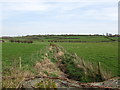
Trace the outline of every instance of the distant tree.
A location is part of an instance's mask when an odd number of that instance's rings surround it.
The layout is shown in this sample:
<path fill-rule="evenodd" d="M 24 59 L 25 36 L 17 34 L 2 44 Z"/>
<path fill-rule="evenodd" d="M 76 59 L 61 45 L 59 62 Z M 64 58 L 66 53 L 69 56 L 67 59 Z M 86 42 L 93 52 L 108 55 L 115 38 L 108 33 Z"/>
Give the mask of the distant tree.
<path fill-rule="evenodd" d="M 10 40 L 10 42 L 14 42 L 14 40 Z"/>

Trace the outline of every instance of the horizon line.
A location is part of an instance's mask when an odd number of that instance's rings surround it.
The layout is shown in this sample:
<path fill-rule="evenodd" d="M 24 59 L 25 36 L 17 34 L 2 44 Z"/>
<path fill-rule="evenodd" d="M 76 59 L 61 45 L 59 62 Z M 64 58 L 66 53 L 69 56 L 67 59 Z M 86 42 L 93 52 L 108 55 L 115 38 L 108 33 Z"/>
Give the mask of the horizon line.
<path fill-rule="evenodd" d="M 87 34 L 89 33 L 83 34 L 71 33 L 67 33 L 59 34 L 55 33 L 57 34 L 32 34 L 20 35 L 1 35 L 0 37 L 19 37 L 26 36 L 39 35 L 104 35 L 109 34 L 116 35 L 120 35 L 119 33 L 101 33 L 103 34 L 99 33 L 96 33 L 92 34 L 94 33 L 90 34 L 91 33 Z"/>

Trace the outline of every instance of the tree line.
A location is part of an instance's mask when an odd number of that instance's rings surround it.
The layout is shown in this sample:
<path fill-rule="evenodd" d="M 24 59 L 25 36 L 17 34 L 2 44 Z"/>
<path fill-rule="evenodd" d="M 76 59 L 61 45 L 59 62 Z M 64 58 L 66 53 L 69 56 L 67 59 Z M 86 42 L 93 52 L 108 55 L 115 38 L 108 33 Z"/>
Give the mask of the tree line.
<path fill-rule="evenodd" d="M 22 43 L 33 43 L 33 41 L 31 40 L 27 41 L 29 40 L 10 40 L 10 42 Z"/>
<path fill-rule="evenodd" d="M 48 42 L 71 42 L 75 43 L 80 42 L 82 43 L 87 42 L 114 42 L 112 41 L 79 41 L 67 40 L 69 41 L 63 40 L 65 41 L 59 40 L 48 40 Z M 115 39 L 114 41 L 116 41 Z M 44 41 L 43 40 L 43 42 L 44 42 Z"/>

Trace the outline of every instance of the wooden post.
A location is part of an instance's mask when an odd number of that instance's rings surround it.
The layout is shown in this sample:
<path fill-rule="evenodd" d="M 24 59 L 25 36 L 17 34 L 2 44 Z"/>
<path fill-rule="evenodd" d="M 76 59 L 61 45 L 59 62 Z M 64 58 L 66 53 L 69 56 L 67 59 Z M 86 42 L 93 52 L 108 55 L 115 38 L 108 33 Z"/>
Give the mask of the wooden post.
<path fill-rule="evenodd" d="M 100 62 L 98 62 L 98 73 L 101 74 Z"/>
<path fill-rule="evenodd" d="M 102 80 L 105 80 L 105 77 L 101 70 L 101 65 L 99 61 L 98 66 L 98 72 L 100 75 Z"/>
<path fill-rule="evenodd" d="M 20 61 L 19 63 L 20 67 L 20 70 L 22 66 L 21 57 L 19 57 Z"/>
<path fill-rule="evenodd" d="M 85 59 L 81 59 L 82 61 L 83 66 L 86 67 L 84 60 Z"/>

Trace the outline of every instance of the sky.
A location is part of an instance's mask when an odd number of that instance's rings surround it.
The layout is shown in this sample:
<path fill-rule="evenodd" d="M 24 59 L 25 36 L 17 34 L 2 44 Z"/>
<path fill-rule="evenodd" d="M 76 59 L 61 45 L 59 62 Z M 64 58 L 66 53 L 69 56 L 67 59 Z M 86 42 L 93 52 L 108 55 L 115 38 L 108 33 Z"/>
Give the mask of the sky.
<path fill-rule="evenodd" d="M 1 36 L 16 36 L 29 35 L 48 34 L 103 34 L 108 33 L 117 34 L 118 32 L 118 0 L 0 0 L 0 28 Z"/>

